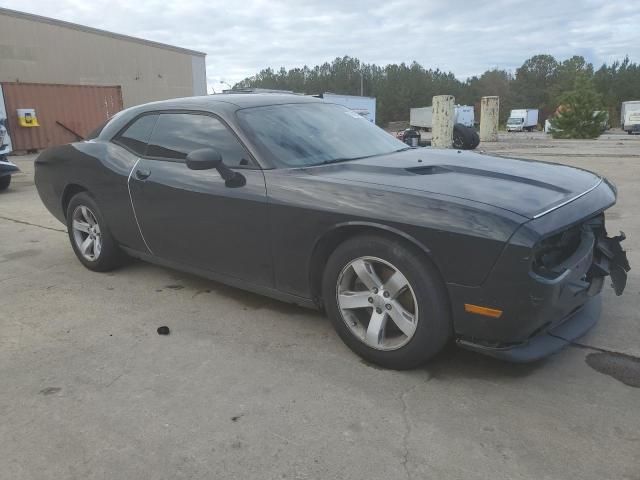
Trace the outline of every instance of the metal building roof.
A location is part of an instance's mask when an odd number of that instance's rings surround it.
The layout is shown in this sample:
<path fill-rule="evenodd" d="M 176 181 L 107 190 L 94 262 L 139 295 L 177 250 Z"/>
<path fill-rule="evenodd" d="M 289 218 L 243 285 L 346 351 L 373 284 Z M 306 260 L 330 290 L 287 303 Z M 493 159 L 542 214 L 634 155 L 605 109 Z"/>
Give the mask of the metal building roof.
<path fill-rule="evenodd" d="M 4 8 L 0 8 L 0 15 L 4 15 L 53 25 L 85 32 L 142 44 L 150 46 L 192 55 L 206 56 L 206 53 L 157 42 L 99 29 L 56 19 Z"/>

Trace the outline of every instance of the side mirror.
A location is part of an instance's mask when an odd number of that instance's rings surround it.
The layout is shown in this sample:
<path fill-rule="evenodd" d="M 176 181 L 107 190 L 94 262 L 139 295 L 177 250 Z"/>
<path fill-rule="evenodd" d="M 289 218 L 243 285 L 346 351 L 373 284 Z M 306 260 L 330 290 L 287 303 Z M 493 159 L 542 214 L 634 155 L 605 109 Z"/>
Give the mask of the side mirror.
<path fill-rule="evenodd" d="M 210 148 L 204 148 L 202 149 L 194 150 L 187 155 L 186 160 L 186 164 L 189 169 L 196 170 L 207 170 L 220 167 L 218 166 L 222 164 L 222 156 L 217 150 Z"/>
<path fill-rule="evenodd" d="M 207 170 L 215 168 L 225 181 L 225 185 L 232 188 L 246 185 L 246 178 L 241 174 L 232 170 L 224 164 L 220 152 L 212 148 L 204 148 L 190 152 L 186 158 L 186 164 L 189 169 L 196 170 Z"/>

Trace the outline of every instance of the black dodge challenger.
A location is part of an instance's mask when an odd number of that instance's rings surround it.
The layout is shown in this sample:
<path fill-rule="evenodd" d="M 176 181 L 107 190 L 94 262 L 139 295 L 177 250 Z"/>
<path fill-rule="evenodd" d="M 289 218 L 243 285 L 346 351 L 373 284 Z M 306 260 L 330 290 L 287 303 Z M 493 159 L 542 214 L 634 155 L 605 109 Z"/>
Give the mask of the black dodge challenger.
<path fill-rule="evenodd" d="M 72 247 L 81 263 L 93 271 L 109 271 L 129 255 L 297 304 L 325 309 L 342 340 L 363 358 L 388 368 L 403 369 L 421 365 L 453 339 L 462 347 L 507 360 L 526 362 L 548 355 L 585 333 L 600 317 L 600 291 L 608 274 L 618 295 L 623 291 L 629 266 L 620 242 L 625 236 L 607 238 L 604 211 L 616 202 L 616 187 L 595 173 L 560 165 L 500 158 L 460 151 L 410 148 L 350 110 L 313 97 L 273 94 L 226 94 L 158 102 L 123 110 L 85 140 L 45 151 L 36 159 L 35 180 L 40 197 L 51 213 L 67 226 Z"/>

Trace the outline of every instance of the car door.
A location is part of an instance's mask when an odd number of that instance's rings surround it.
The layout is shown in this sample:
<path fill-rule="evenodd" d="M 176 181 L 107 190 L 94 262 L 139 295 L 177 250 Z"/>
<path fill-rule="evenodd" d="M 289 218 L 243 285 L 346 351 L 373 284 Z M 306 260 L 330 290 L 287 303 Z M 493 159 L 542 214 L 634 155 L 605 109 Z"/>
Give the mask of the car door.
<path fill-rule="evenodd" d="M 160 113 L 145 151 L 131 172 L 129 184 L 132 201 L 142 235 L 152 254 L 162 259 L 234 277 L 257 285 L 272 286 L 273 280 L 269 241 L 265 234 L 268 230 L 267 200 L 264 175 L 254 160 L 227 125 L 217 117 L 210 114 L 195 112 L 167 112 Z M 246 179 L 246 185 L 239 187 L 228 187 L 216 169 L 193 171 L 186 166 L 185 157 L 192 151 L 208 147 L 216 148 L 222 155 L 223 162 L 229 167 L 241 173 Z"/>

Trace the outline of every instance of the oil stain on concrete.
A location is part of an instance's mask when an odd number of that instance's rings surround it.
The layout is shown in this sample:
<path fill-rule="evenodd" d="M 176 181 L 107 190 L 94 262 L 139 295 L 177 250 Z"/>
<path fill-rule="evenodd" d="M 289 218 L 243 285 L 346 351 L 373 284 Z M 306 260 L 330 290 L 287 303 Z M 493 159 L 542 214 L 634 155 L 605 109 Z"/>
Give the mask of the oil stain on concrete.
<path fill-rule="evenodd" d="M 599 372 L 608 375 L 625 384 L 632 387 L 640 388 L 640 358 L 638 358 L 627 355 L 616 353 L 603 352 L 601 353 L 591 353 L 586 356 L 586 362 L 590 367 Z"/>
<path fill-rule="evenodd" d="M 48 395 L 52 395 L 58 393 L 62 390 L 60 387 L 48 387 L 43 389 L 39 391 L 39 393 L 46 396 Z"/>
<path fill-rule="evenodd" d="M 20 259 L 22 258 L 34 256 L 42 252 L 38 249 L 28 249 L 4 254 L 1 258 L 0 263 L 7 261 Z"/>

